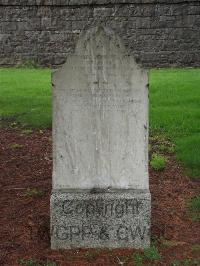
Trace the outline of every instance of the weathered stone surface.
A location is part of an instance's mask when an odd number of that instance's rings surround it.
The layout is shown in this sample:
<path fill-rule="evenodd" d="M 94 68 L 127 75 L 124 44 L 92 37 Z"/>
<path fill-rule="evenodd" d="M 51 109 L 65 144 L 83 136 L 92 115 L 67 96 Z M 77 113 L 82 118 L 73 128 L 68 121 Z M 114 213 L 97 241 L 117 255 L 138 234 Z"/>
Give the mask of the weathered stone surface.
<path fill-rule="evenodd" d="M 147 191 L 137 190 L 133 191 L 129 190 L 102 192 L 92 190 L 87 192 L 53 191 L 51 199 L 51 244 L 53 249 L 74 248 L 80 247 L 101 248 L 113 248 L 126 247 L 145 248 L 149 246 L 150 242 L 150 210 L 151 206 L 150 193 Z"/>
<path fill-rule="evenodd" d="M 52 81 L 54 88 L 53 145 L 53 191 L 51 199 L 51 216 L 52 248 L 91 247 L 145 247 L 149 246 L 150 208 L 150 200 L 148 170 L 148 79 L 147 71 L 141 68 L 127 52 L 120 39 L 113 31 L 104 27 L 97 27 L 90 30 L 79 39 L 74 54 L 68 57 L 62 68 L 54 73 Z"/>
<path fill-rule="evenodd" d="M 199 0 L 124 0 L 97 0 L 74 0 L 70 1 L 64 0 L 2 0 L 0 3 L 0 65 L 5 66 L 16 65 L 28 60 L 34 60 L 42 65 L 56 67 L 64 63 L 68 54 L 74 51 L 75 44 L 80 33 L 94 26 L 105 25 L 113 29 L 123 40 L 128 50 L 138 58 L 143 66 L 151 67 L 174 66 L 200 66 L 200 47 L 199 43 L 200 35 L 200 4 Z"/>
<path fill-rule="evenodd" d="M 148 78 L 147 71 L 141 68 L 137 65 L 132 57 L 128 55 L 119 38 L 112 31 L 101 27 L 92 29 L 82 36 L 79 41 L 74 55 L 69 56 L 63 67 L 55 73 L 53 77 L 54 91 L 54 115 L 53 119 L 54 149 L 54 158 L 53 179 L 54 189 L 90 189 L 94 188 L 137 189 L 149 189 L 148 168 Z"/>

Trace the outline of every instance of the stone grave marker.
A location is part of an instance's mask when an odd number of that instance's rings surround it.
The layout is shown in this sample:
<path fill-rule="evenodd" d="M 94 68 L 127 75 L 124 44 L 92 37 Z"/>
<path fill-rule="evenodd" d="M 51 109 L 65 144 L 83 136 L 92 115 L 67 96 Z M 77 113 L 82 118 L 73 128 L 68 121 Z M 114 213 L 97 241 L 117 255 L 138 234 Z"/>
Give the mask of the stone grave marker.
<path fill-rule="evenodd" d="M 53 85 L 53 102 L 54 107 L 53 124 L 53 187 L 51 199 L 51 244 L 53 249 L 86 247 L 115 248 L 123 247 L 146 248 L 150 243 L 150 219 L 151 199 L 149 189 L 148 162 L 148 73 L 135 62 L 133 57 L 129 55 L 119 37 L 109 29 L 102 27 L 98 27 L 89 30 L 80 37 L 73 55 L 68 56 L 67 60 L 63 67 L 54 73 L 52 81 Z"/>

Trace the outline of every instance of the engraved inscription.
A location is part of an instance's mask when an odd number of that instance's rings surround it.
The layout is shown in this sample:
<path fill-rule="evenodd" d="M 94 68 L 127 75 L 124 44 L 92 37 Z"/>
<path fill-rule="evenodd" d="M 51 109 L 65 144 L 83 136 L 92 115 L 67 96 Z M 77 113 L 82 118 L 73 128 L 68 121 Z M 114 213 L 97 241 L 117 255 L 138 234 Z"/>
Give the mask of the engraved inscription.
<path fill-rule="evenodd" d="M 106 88 L 101 88 L 95 89 L 97 88 L 85 89 L 80 89 L 70 88 L 72 89 L 68 89 L 70 102 L 73 106 L 73 110 L 79 110 L 80 107 L 89 109 L 90 108 L 99 110 L 98 109 L 102 108 L 105 110 L 113 110 L 111 109 L 120 110 L 124 110 L 129 109 L 130 106 L 134 104 L 140 104 L 142 100 L 138 100 L 134 98 L 129 95 L 129 91 L 125 91 L 121 90 L 116 91 L 112 89 Z"/>
<path fill-rule="evenodd" d="M 141 240 L 143 240 L 145 236 L 148 232 L 147 233 L 147 229 L 145 226 L 139 225 L 127 226 L 123 224 L 117 225 L 119 226 L 103 225 L 104 226 L 97 225 L 91 224 L 93 225 L 87 225 L 81 224 L 83 225 L 71 225 L 69 226 L 65 225 L 56 227 L 55 231 L 56 237 L 60 240 L 71 240 L 69 241 L 78 240 L 94 239 L 97 240 L 108 240 L 116 238 L 119 241 L 124 241 L 135 240 L 137 237 Z M 111 232 L 111 226 L 113 230 Z"/>
<path fill-rule="evenodd" d="M 62 218 L 62 222 L 58 225 L 54 227 L 54 234 L 56 238 L 62 241 L 69 241 L 73 244 L 73 241 L 107 240 L 128 241 L 142 241 L 149 233 L 149 229 L 148 224 L 141 223 L 140 218 L 144 214 L 146 203 L 146 199 L 140 198 L 133 198 L 131 199 L 121 199 L 115 200 L 111 199 L 107 201 L 101 200 L 79 200 L 75 199 L 73 200 L 67 199 L 59 204 L 59 211 L 58 211 Z"/>
<path fill-rule="evenodd" d="M 107 203 L 106 203 L 102 201 L 93 201 L 95 202 L 87 201 L 67 200 L 63 202 L 62 207 L 63 215 L 69 215 L 72 217 L 78 215 L 84 217 L 95 216 L 108 217 L 117 218 L 121 218 L 127 215 L 130 215 L 135 216 L 139 214 L 143 206 L 143 200 L 133 199 L 125 199 L 127 200 L 111 201 Z"/>
<path fill-rule="evenodd" d="M 80 239 L 84 240 L 89 238 L 101 240 L 110 240 L 109 227 L 108 225 L 101 226 L 95 225 L 87 225 L 81 224 L 83 225 L 79 225 L 61 226 L 56 228 L 56 237 L 61 240 L 69 240 Z"/>

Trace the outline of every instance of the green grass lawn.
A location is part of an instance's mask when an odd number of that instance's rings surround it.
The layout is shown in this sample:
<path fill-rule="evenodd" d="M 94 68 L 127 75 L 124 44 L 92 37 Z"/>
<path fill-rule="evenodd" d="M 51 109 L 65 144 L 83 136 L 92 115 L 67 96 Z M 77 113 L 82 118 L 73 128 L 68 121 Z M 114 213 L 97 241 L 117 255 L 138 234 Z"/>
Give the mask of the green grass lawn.
<path fill-rule="evenodd" d="M 51 127 L 51 112 L 52 107 L 51 102 L 51 70 L 47 69 L 13 69 L 0 69 L 0 117 L 4 119 L 4 118 L 8 118 L 12 121 L 17 121 L 22 125 L 26 127 L 37 127 L 42 128 Z"/>
<path fill-rule="evenodd" d="M 164 69 L 160 70 L 152 70 L 150 73 L 150 122 L 151 134 L 163 135 L 171 138 L 176 145 L 177 156 L 186 165 L 188 172 L 191 176 L 200 176 L 200 69 Z M 0 69 L 0 117 L 12 121 L 16 121 L 25 127 L 33 127 L 42 128 L 51 127 L 51 89 L 50 75 L 51 71 L 48 69 Z"/>
<path fill-rule="evenodd" d="M 188 170 L 188 174 L 191 176 L 200 176 L 200 69 L 163 69 L 159 70 L 152 70 L 150 73 L 150 126 L 152 134 L 160 134 L 171 138 L 176 145 L 176 150 L 178 158 L 183 161 Z"/>

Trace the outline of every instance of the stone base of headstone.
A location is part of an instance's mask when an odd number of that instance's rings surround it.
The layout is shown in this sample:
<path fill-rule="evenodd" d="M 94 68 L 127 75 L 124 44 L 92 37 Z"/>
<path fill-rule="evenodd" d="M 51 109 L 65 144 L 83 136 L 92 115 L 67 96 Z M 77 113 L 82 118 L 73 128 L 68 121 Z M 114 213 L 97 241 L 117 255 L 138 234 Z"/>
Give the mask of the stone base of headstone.
<path fill-rule="evenodd" d="M 51 201 L 51 245 L 52 249 L 61 249 L 82 248 L 80 247 L 89 248 L 147 248 L 150 244 L 150 227 L 151 205 L 151 196 L 149 190 L 123 190 L 107 191 L 94 189 L 92 190 L 70 190 L 56 190 L 52 192 Z"/>

